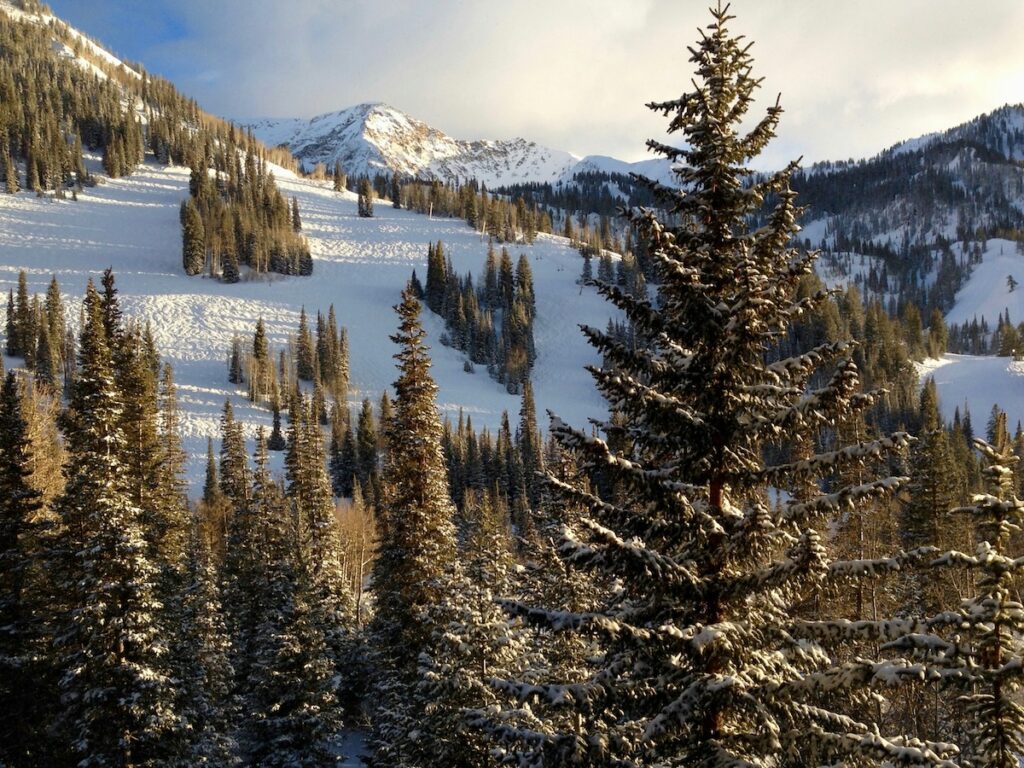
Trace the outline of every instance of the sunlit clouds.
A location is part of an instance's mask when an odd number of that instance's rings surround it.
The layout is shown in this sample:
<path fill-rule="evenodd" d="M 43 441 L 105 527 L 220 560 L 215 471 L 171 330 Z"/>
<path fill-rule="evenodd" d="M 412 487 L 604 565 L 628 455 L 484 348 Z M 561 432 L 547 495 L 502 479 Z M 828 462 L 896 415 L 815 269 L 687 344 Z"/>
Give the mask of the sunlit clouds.
<path fill-rule="evenodd" d="M 662 133 L 665 120 L 644 110 L 644 101 L 677 97 L 682 74 L 692 71 L 686 49 L 708 17 L 705 0 L 509 0 L 499 3 L 458 0 L 291 0 L 150 0 L 146 4 L 121 0 L 57 0 L 53 10 L 115 49 L 168 77 L 210 111 L 231 117 L 282 116 L 306 117 L 367 101 L 384 101 L 459 138 L 505 138 L 518 135 L 579 154 L 608 154 L 631 160 L 644 158 L 644 139 Z M 854 4 L 837 0 L 736 0 L 734 28 L 753 39 L 757 73 L 764 77 L 765 103 L 781 91 L 785 113 L 777 142 L 759 163 L 776 166 L 800 154 L 808 161 L 869 155 L 900 140 L 954 125 L 1005 103 L 1024 102 L 1024 48 L 1018 39 L 1024 24 L 1024 3 L 996 0 L 982 5 L 944 0 L 863 0 Z"/>

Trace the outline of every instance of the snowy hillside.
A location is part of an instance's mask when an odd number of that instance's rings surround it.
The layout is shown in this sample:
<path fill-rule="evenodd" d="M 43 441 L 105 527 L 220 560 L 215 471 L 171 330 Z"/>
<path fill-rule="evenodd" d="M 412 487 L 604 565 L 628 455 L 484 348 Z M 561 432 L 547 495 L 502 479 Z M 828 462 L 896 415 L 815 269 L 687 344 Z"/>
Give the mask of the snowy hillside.
<path fill-rule="evenodd" d="M 389 337 L 397 325 L 391 308 L 414 267 L 424 277 L 428 242 L 442 240 L 458 272 L 481 273 L 487 244 L 461 220 L 436 220 L 380 204 L 373 219 L 357 217 L 355 195 L 334 193 L 327 184 L 299 179 L 279 168 L 275 172 L 283 193 L 297 197 L 316 268 L 312 278 L 275 278 L 232 285 L 182 274 L 178 206 L 188 193 L 188 169 L 147 164 L 128 178 L 109 180 L 80 194 L 77 203 L 22 193 L 0 196 L 0 290 L 15 287 L 19 269 L 27 270 L 30 290 L 43 293 L 53 273 L 70 300 L 82 296 L 87 278 L 98 279 L 104 267 L 113 266 L 127 316 L 151 323 L 163 356 L 174 366 L 180 390 L 190 480 L 194 485 L 200 478 L 207 437 L 218 437 L 218 421 L 225 397 L 231 396 L 239 416 L 250 424 L 269 423 L 269 412 L 248 405 L 243 391 L 228 385 L 225 359 L 235 332 L 248 342 L 258 317 L 264 318 L 272 345 L 281 348 L 295 332 L 301 307 L 312 313 L 335 305 L 340 323 L 348 328 L 351 343 L 352 405 L 367 396 L 375 401 L 396 376 Z M 530 258 L 539 310 L 535 330 L 538 355 L 533 378 L 538 410 L 552 409 L 574 424 L 585 425 L 587 417 L 602 415 L 604 407 L 583 367 L 597 360 L 576 327 L 581 322 L 605 326 L 611 309 L 590 290 L 581 290 L 575 281 L 580 272 L 579 255 L 560 238 L 541 235 L 533 246 L 513 247 L 513 259 L 522 251 Z M 444 326 L 437 317 L 425 315 L 444 414 L 456 418 L 461 407 L 477 427 L 498 428 L 503 409 L 516 416 L 520 402 L 484 372 L 464 373 L 462 354 L 437 343 Z M 68 315 L 78 318 L 74 303 Z"/>
<path fill-rule="evenodd" d="M 956 295 L 956 303 L 946 317 L 948 323 L 963 323 L 986 318 L 994 328 L 1000 314 L 1008 310 L 1013 323 L 1024 321 L 1024 288 L 1019 286 L 1024 283 L 1024 255 L 1016 242 L 1000 239 L 987 240 L 981 263 L 974 267 L 966 283 Z M 1010 277 L 1017 286 L 1012 290 Z"/>
<path fill-rule="evenodd" d="M 940 408 L 944 419 L 951 421 L 957 408 L 963 415 L 966 406 L 969 410 L 976 435 L 982 436 L 993 405 L 997 405 L 1007 413 L 1007 421 L 1011 434 L 1015 433 L 1017 423 L 1024 424 L 1024 363 L 1005 357 L 961 355 L 946 355 L 940 360 L 928 360 L 919 366 L 923 382 L 929 378 L 934 379 L 940 398 Z"/>
<path fill-rule="evenodd" d="M 270 146 L 285 145 L 308 169 L 321 162 L 330 169 L 338 161 L 350 176 L 398 173 L 405 176 L 460 181 L 473 178 L 491 187 L 530 182 L 557 182 L 570 180 L 574 173 L 599 170 L 616 173 L 640 172 L 666 182 L 673 180 L 665 160 L 652 160 L 630 163 L 603 156 L 577 157 L 569 152 L 548 148 L 522 138 L 472 141 L 456 139 L 390 106 L 378 103 L 360 105 L 308 119 L 260 119 L 242 122 L 262 141 Z"/>

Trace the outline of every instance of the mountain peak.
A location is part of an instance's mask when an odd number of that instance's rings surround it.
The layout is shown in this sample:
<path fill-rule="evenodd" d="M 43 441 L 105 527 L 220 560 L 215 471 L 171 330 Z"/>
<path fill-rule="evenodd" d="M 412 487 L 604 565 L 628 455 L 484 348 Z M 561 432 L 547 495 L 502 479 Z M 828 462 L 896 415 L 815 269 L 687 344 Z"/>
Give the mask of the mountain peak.
<path fill-rule="evenodd" d="M 340 110 L 322 114 L 309 119 L 265 119 L 244 122 L 261 140 L 272 145 L 285 145 L 307 168 L 322 163 L 330 168 L 338 161 L 349 175 L 399 174 L 421 178 L 460 181 L 473 178 L 491 186 L 529 181 L 556 183 L 575 167 L 579 159 L 570 153 L 545 147 L 521 138 L 502 140 L 458 140 L 384 102 L 367 102 Z"/>

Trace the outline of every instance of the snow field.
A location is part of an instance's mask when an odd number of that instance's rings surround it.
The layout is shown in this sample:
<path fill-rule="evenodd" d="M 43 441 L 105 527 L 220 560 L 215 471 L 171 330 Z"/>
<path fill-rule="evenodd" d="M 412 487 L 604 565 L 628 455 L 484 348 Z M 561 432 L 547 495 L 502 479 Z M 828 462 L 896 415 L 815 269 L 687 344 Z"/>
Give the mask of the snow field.
<path fill-rule="evenodd" d="M 202 483 L 207 438 L 218 439 L 220 414 L 225 398 L 231 398 L 237 417 L 249 425 L 251 437 L 257 424 L 270 425 L 270 411 L 250 405 L 243 391 L 226 382 L 226 359 L 234 333 L 248 345 L 258 317 L 263 317 L 272 349 L 282 349 L 296 330 L 303 305 L 312 321 L 334 303 L 339 323 L 348 328 L 352 385 L 349 404 L 355 407 L 364 396 L 376 401 L 396 376 L 392 355 L 398 350 L 388 338 L 396 329 L 395 304 L 414 267 L 425 281 L 427 244 L 442 239 L 457 272 L 481 275 L 488 243 L 459 219 L 432 219 L 376 201 L 374 219 L 359 218 L 354 194 L 333 192 L 328 183 L 301 179 L 282 169 L 274 169 L 283 194 L 298 198 L 303 225 L 316 265 L 310 278 L 273 276 L 228 285 L 203 277 L 187 277 L 182 270 L 178 207 L 188 194 L 188 169 L 147 163 L 126 179 L 102 179 L 101 185 L 83 191 L 75 202 L 25 193 L 0 196 L 0 290 L 15 289 L 20 268 L 26 270 L 30 292 L 44 293 L 51 276 L 56 275 L 67 300 L 69 322 L 77 325 L 79 300 L 90 277 L 98 284 L 104 268 L 113 267 L 126 317 L 150 323 L 163 358 L 174 366 L 182 413 L 182 429 L 189 458 L 187 478 L 196 492 Z M 582 260 L 561 238 L 541 235 L 533 246 L 509 246 L 513 262 L 524 252 L 531 261 L 538 309 L 535 331 L 538 356 L 532 379 L 541 423 L 545 424 L 544 409 L 552 409 L 570 423 L 583 427 L 589 417 L 601 417 L 606 410 L 583 365 L 600 362 L 577 329 L 580 322 L 603 327 L 614 310 L 592 291 L 576 285 Z M 473 375 L 463 371 L 464 354 L 439 344 L 444 322 L 425 310 L 424 315 L 443 415 L 456 419 L 461 408 L 477 427 L 497 431 L 504 409 L 515 423 L 520 398 L 510 395 L 479 366 Z"/>
<path fill-rule="evenodd" d="M 987 319 L 990 327 L 994 329 L 997 324 L 999 315 L 1009 309 L 1011 321 L 1017 324 L 1024 320 L 1024 255 L 1018 249 L 1017 243 L 1002 239 L 992 239 L 987 241 L 981 264 L 975 265 L 969 278 L 957 294 L 955 307 L 946 315 L 947 323 L 962 324 L 976 318 L 980 322 L 983 316 Z M 1007 279 L 1011 275 L 1019 285 L 1011 292 Z"/>

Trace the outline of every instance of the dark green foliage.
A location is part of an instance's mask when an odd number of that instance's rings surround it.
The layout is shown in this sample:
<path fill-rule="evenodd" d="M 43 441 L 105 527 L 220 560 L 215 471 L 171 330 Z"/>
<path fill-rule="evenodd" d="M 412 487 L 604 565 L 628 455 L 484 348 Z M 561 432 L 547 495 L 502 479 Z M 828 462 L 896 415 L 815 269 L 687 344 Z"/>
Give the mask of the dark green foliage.
<path fill-rule="evenodd" d="M 246 649 L 249 663 L 244 678 L 246 709 L 250 716 L 244 727 L 248 734 L 250 764 L 280 768 L 323 765 L 328 762 L 330 741 L 337 727 L 336 699 L 332 689 L 333 668 L 316 614 L 318 607 L 310 590 L 310 572 L 298 554 L 298 517 L 289 513 L 286 499 L 269 477 L 265 437 L 262 427 L 258 436 L 252 502 L 252 529 L 260 537 L 244 544 L 257 575 L 248 594 L 255 624 Z"/>
<path fill-rule="evenodd" d="M 241 340 L 236 334 L 232 340 L 231 349 L 228 364 L 228 382 L 235 384 L 239 384 L 244 383 L 244 377 L 242 359 L 243 357 Z"/>
<path fill-rule="evenodd" d="M 177 620 L 178 624 L 173 630 L 177 636 L 174 654 L 178 692 L 176 710 L 187 724 L 187 730 L 181 738 L 180 757 L 183 765 L 233 766 L 237 764 L 238 747 L 232 736 L 234 705 L 231 688 L 233 673 L 230 657 L 230 638 L 225 625 L 213 559 L 198 521 L 194 520 L 189 527 L 188 541 Z"/>
<path fill-rule="evenodd" d="M 801 278 L 811 273 L 813 256 L 791 248 L 798 210 L 788 182 L 795 166 L 754 180 L 749 165 L 772 137 L 782 110 L 774 104 L 758 122 L 744 120 L 760 81 L 752 77 L 748 43 L 727 31 L 728 9 L 718 5 L 690 56 L 696 71 L 691 92 L 649 108 L 670 118 L 673 145 L 651 140 L 648 147 L 674 163 L 679 188 L 647 182 L 657 205 L 628 214 L 657 269 L 656 297 L 634 297 L 613 283 L 597 289 L 629 319 L 640 345 L 587 326 L 583 332 L 611 365 L 590 370 L 612 413 L 599 435 L 552 420 L 552 432 L 562 448 L 603 486 L 597 494 L 579 479 L 548 478 L 548 489 L 564 523 L 558 548 L 568 570 L 586 569 L 617 586 L 592 609 L 508 604 L 522 618 L 591 648 L 550 683 L 524 679 L 495 683 L 515 701 L 480 717 L 490 728 L 498 754 L 521 767 L 553 764 L 703 766 L 849 763 L 904 760 L 926 763 L 953 752 L 948 746 L 885 741 L 874 724 L 848 715 L 849 700 L 877 671 L 868 663 L 857 678 L 833 667 L 829 631 L 841 632 L 844 622 L 827 615 L 810 631 L 794 618 L 793 603 L 838 579 L 845 585 L 857 579 L 855 567 L 831 563 L 824 542 L 830 521 L 868 497 L 891 497 L 899 478 L 871 476 L 823 493 L 825 477 L 873 456 L 885 456 L 909 441 L 905 434 L 812 452 L 805 462 L 774 461 L 772 449 L 782 438 L 804 433 L 815 446 L 818 433 L 871 406 L 874 398 L 862 394 L 849 343 L 824 341 L 779 361 L 767 355 L 797 317 L 823 302 L 827 295 L 799 296 Z M 768 485 L 795 494 L 774 510 L 764 502 Z M 817 369 L 824 382 L 810 384 Z"/>
<path fill-rule="evenodd" d="M 54 693 L 45 686 L 51 683 L 44 664 L 45 650 L 38 589 L 33 589 L 32 569 L 38 565 L 40 493 L 29 485 L 33 457 L 16 376 L 13 371 L 7 373 L 0 391 L 0 697 L 7 714 L 0 721 L 0 762 L 16 767 L 46 760 L 40 746 L 45 740 L 42 728 L 47 716 L 48 697 Z"/>
<path fill-rule="evenodd" d="M 273 272 L 294 275 L 312 274 L 312 261 L 307 244 L 300 234 L 301 224 L 296 200 L 289 204 L 278 189 L 264 157 L 251 148 L 245 150 L 244 164 L 238 155 L 242 150 L 234 141 L 228 140 L 222 150 L 214 154 L 209 146 L 193 157 L 189 200 L 184 204 L 182 216 L 186 269 L 192 275 L 199 264 L 199 239 L 184 230 L 189 203 L 197 211 L 201 222 L 190 224 L 192 232 L 202 232 L 203 264 L 209 261 L 211 274 L 218 275 L 226 282 L 238 282 L 240 265 L 247 265 L 254 273 Z M 187 219 L 195 219 L 190 212 Z"/>
<path fill-rule="evenodd" d="M 342 413 L 339 408 L 332 423 L 332 433 L 330 457 L 330 469 L 334 494 L 340 497 L 351 497 L 353 493 L 354 479 L 357 473 L 358 460 L 356 443 L 350 419 L 342 417 Z"/>
<path fill-rule="evenodd" d="M 250 493 L 250 476 L 245 448 L 243 426 L 234 419 L 233 407 L 226 399 L 221 422 L 221 431 L 222 439 L 220 453 L 219 475 L 220 490 L 232 504 L 236 515 L 247 507 Z"/>
<path fill-rule="evenodd" d="M 186 274 L 195 275 L 202 273 L 206 263 L 206 249 L 204 228 L 201 215 L 192 198 L 182 202 L 181 216 L 183 243 L 183 263 Z"/>
<path fill-rule="evenodd" d="M 493 377 L 506 385 L 509 392 L 517 393 L 528 379 L 535 357 L 533 327 L 536 311 L 531 269 L 525 256 L 521 256 L 515 272 L 508 251 L 502 247 L 500 265 L 491 246 L 484 269 L 484 284 L 475 289 L 470 275 L 463 278 L 456 274 L 445 256 L 441 241 L 428 246 L 427 280 L 424 295 L 428 308 L 445 317 L 447 332 L 441 341 L 467 353 L 468 363 L 486 365 Z"/>
<path fill-rule="evenodd" d="M 124 460 L 125 436 L 121 425 L 125 404 L 115 382 L 115 362 L 104 325 L 103 302 L 90 283 L 85 300 L 86 325 L 82 330 L 78 375 L 74 383 L 65 431 L 68 449 L 67 486 L 58 503 L 62 527 L 56 548 L 57 572 L 69 579 L 62 586 L 62 605 L 54 635 L 61 670 L 62 730 L 86 764 L 127 765 L 159 758 L 175 719 L 172 689 L 164 659 L 165 643 L 157 617 L 161 607 L 157 597 L 157 569 L 148 557 L 140 509 L 132 502 Z"/>
<path fill-rule="evenodd" d="M 314 348 L 312 334 L 309 327 L 304 306 L 300 313 L 298 332 L 295 351 L 296 365 L 296 374 L 299 379 L 305 381 L 313 381 L 315 377 L 315 360 L 316 352 Z"/>
<path fill-rule="evenodd" d="M 364 399 L 359 413 L 355 435 L 355 477 L 364 488 L 373 484 L 378 471 L 379 462 L 378 447 L 379 442 L 377 426 L 372 404 L 369 399 Z"/>
<path fill-rule="evenodd" d="M 273 451 L 283 451 L 288 445 L 281 428 L 281 418 L 280 399 L 276 397 L 272 401 L 272 410 L 273 414 L 272 431 L 267 441 L 267 449 Z"/>
<path fill-rule="evenodd" d="M 429 739 L 439 735 L 420 732 L 428 700 L 413 693 L 419 678 L 419 658 L 433 646 L 433 631 L 444 626 L 445 601 L 451 597 L 452 570 L 457 570 L 453 506 L 448 496 L 444 462 L 440 447 L 441 429 L 435 402 L 437 388 L 429 374 L 429 360 L 419 319 L 419 303 L 411 293 L 406 290 L 397 309 L 400 319 L 399 332 L 391 338 L 401 347 L 396 357 L 400 374 L 395 384 L 395 416 L 387 426 L 388 460 L 379 516 L 380 545 L 374 571 L 378 607 L 370 629 L 377 671 L 377 695 L 373 742 L 379 758 L 384 764 L 417 765 L 419 751 L 430 748 Z"/>
<path fill-rule="evenodd" d="M 373 217 L 373 210 L 374 190 L 368 178 L 364 177 L 359 181 L 358 198 L 358 215 L 361 217 Z"/>

